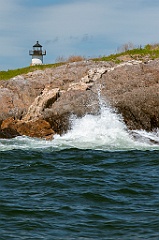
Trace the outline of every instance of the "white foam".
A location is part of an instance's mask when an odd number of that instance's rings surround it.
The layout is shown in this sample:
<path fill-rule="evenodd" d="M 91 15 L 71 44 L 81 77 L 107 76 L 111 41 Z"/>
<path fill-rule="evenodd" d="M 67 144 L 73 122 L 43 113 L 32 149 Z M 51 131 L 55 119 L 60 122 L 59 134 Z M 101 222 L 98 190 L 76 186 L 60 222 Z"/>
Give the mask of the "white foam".
<path fill-rule="evenodd" d="M 55 134 L 54 140 L 48 141 L 37 139 L 25 137 L 18 137 L 14 139 L 5 140 L 3 139 L 0 140 L 0 151 L 3 151 L 15 149 L 26 149 L 41 150 L 58 150 L 70 148 L 86 149 L 101 150 L 108 150 L 112 151 L 119 150 L 129 150 L 136 149 L 140 150 L 155 149 L 159 150 L 159 132 L 157 131 L 149 133 L 145 131 L 129 131 L 123 121 L 122 117 L 100 99 L 101 109 L 99 115 L 92 115 L 88 114 L 81 118 L 74 116 L 70 119 L 71 125 L 71 129 L 65 134 L 61 136 Z M 135 132 L 135 139 L 133 136 Z"/>
<path fill-rule="evenodd" d="M 109 150 L 114 150 L 143 149 L 152 148 L 152 145 L 159 149 L 159 146 L 151 143 L 151 140 L 153 140 L 154 133 L 151 133 L 151 139 L 150 137 L 150 133 L 145 132 L 145 139 L 141 142 L 142 133 L 141 135 L 139 130 L 138 133 L 138 138 L 134 138 L 130 131 L 129 132 L 127 128 L 123 121 L 122 117 L 118 114 L 111 108 L 107 105 L 103 104 L 101 106 L 101 110 L 99 115 L 90 115 L 88 114 L 81 118 L 77 118 L 74 116 L 71 121 L 72 123 L 72 127 L 70 131 L 66 134 L 62 136 L 55 136 L 55 140 L 56 144 L 60 146 L 66 146 L 78 148 L 82 149 Z M 159 143 L 159 139 L 156 135 L 155 141 Z"/>

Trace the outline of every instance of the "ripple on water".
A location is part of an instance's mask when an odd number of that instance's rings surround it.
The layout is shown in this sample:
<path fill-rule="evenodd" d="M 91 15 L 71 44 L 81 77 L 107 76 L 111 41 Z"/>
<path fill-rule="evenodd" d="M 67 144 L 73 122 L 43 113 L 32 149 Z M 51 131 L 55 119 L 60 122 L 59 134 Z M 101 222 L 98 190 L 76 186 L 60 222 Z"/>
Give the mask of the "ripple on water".
<path fill-rule="evenodd" d="M 28 239 L 60 239 L 120 239 L 124 240 L 131 239 L 150 239 L 157 240 L 158 236 L 159 198 L 158 194 L 159 190 L 159 168 L 158 151 L 131 151 L 117 152 L 86 150 L 70 149 L 60 151 L 52 151 L 46 152 L 22 150 L 4 151 L 0 156 L 0 205 L 1 218 L 0 222 L 1 228 L 1 239 L 8 239 Z"/>

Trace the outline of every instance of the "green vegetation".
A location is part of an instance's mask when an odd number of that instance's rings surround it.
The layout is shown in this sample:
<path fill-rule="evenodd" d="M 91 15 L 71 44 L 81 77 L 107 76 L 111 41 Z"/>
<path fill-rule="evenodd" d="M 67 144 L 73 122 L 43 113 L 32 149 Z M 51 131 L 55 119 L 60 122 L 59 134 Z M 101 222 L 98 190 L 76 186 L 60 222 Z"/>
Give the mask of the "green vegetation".
<path fill-rule="evenodd" d="M 159 44 L 155 44 L 153 45 L 147 44 L 143 49 L 141 46 L 137 48 L 129 49 L 127 49 L 127 45 L 126 44 L 124 49 L 124 44 L 122 48 L 123 52 L 120 52 L 116 54 L 112 54 L 108 56 L 105 56 L 98 58 L 92 60 L 99 61 L 114 61 L 115 63 L 119 63 L 123 61 L 124 57 L 124 56 L 130 59 L 139 60 L 143 60 L 143 61 L 147 59 L 152 60 L 159 58 Z"/>
<path fill-rule="evenodd" d="M 43 70 L 47 68 L 50 68 L 59 66 L 65 64 L 61 62 L 61 63 L 50 64 L 42 65 L 30 66 L 23 68 L 11 70 L 5 71 L 0 71 L 0 80 L 7 80 L 14 77 L 18 75 L 25 74 L 29 73 L 27 72 L 32 72 L 36 70 Z"/>
<path fill-rule="evenodd" d="M 92 59 L 94 61 L 112 61 L 116 63 L 119 63 L 130 59 L 146 61 L 147 60 L 152 60 L 158 58 L 159 58 L 159 44 L 147 44 L 143 49 L 141 46 L 137 48 L 134 47 L 133 44 L 129 43 L 125 44 L 119 49 L 117 54 L 112 54 L 108 56 L 104 56 Z M 60 66 L 67 63 L 72 62 L 85 60 L 85 58 L 80 56 L 70 56 L 67 60 L 62 57 L 59 58 L 58 63 L 52 64 L 31 66 L 19 69 L 4 71 L 0 71 L 0 80 L 7 80 L 21 74 L 27 74 L 28 72 L 32 72 L 36 70 L 43 70 L 47 68 L 50 68 Z"/>

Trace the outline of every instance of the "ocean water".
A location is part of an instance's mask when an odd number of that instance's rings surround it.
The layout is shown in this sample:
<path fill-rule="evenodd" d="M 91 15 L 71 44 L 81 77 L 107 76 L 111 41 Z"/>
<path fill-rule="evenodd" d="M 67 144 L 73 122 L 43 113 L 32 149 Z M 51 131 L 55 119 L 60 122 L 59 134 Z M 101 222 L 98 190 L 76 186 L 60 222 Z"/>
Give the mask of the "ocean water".
<path fill-rule="evenodd" d="M 69 132 L 62 136 L 56 135 L 53 141 L 48 141 L 24 137 L 18 137 L 14 139 L 0 139 L 0 240 L 28 240 L 33 239 L 56 240 L 74 240 L 100 239 L 113 240 L 136 240 L 140 239 L 159 240 L 159 131 L 148 133 L 144 131 L 128 131 L 121 117 L 112 109 L 107 105 L 101 102 L 101 110 L 98 116 L 87 115 L 82 118 L 78 119 L 74 116 L 70 119 L 72 128 Z"/>

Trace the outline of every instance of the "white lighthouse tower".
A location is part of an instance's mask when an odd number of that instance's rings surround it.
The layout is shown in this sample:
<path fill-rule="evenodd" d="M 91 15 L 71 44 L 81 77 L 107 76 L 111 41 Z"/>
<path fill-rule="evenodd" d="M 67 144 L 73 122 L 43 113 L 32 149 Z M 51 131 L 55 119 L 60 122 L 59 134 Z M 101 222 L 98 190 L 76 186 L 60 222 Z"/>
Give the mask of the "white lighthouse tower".
<path fill-rule="evenodd" d="M 43 56 L 46 55 L 46 50 L 42 50 L 42 46 L 40 45 L 38 41 L 37 41 L 35 45 L 33 45 L 33 50 L 31 50 L 29 51 L 29 55 L 32 55 L 32 60 L 31 65 L 39 65 L 43 64 Z"/>

